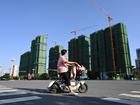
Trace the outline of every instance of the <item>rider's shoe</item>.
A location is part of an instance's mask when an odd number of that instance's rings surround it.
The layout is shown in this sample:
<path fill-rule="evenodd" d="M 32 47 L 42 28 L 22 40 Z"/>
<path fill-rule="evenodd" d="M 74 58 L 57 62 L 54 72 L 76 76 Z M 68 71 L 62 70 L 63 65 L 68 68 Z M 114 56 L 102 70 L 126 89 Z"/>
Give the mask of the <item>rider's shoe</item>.
<path fill-rule="evenodd" d="M 72 92 L 70 92 L 69 95 L 72 96 L 78 96 L 78 93 Z"/>

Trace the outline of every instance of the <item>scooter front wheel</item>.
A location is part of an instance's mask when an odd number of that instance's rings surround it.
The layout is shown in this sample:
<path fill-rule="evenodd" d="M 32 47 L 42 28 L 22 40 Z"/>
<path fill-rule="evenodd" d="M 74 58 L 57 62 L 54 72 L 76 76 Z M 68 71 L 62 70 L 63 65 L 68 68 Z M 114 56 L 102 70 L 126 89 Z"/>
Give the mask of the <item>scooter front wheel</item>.
<path fill-rule="evenodd" d="M 54 93 L 54 94 L 58 93 L 59 89 L 57 84 L 55 82 L 49 89 L 50 93 Z"/>
<path fill-rule="evenodd" d="M 78 89 L 79 92 L 82 93 L 86 93 L 88 89 L 88 85 L 85 83 L 84 84 L 80 84 L 80 85 Z"/>

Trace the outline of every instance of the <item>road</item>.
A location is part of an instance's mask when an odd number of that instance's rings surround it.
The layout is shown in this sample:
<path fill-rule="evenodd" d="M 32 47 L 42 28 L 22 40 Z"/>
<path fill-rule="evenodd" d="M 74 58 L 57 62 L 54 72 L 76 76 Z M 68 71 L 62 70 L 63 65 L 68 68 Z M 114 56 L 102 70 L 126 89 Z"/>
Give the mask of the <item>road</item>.
<path fill-rule="evenodd" d="M 0 81 L 0 105 L 140 105 L 140 81 L 112 81 L 108 80 L 103 81 L 95 80 L 90 80 L 86 81 L 88 85 L 89 89 L 88 92 L 83 94 L 79 94 L 78 96 L 67 96 L 64 94 L 52 94 L 47 92 L 47 87 L 50 81 L 51 80 L 34 80 L 28 81 L 19 80 L 15 81 Z"/>

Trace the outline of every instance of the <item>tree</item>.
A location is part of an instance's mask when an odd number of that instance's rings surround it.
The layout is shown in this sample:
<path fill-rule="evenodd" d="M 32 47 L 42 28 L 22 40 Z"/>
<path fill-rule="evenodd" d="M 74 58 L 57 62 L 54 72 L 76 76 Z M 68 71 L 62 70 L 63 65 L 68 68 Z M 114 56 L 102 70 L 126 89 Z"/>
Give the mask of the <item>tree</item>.
<path fill-rule="evenodd" d="M 2 81 L 3 80 L 10 80 L 10 75 L 7 73 L 5 74 L 4 75 L 0 77 Z"/>
<path fill-rule="evenodd" d="M 37 73 L 35 74 L 34 75 L 34 79 L 37 80 L 39 79 L 39 74 Z"/>

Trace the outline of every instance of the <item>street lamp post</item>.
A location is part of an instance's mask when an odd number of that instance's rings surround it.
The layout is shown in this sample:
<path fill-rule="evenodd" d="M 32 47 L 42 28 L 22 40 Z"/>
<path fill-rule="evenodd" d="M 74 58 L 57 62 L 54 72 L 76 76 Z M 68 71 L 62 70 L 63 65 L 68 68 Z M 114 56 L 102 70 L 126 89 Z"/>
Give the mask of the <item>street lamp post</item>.
<path fill-rule="evenodd" d="M 15 64 L 15 59 L 12 59 L 10 60 L 12 64 L 11 71 L 11 77 L 13 80 L 13 76 L 14 72 L 13 68 Z"/>
<path fill-rule="evenodd" d="M 35 69 L 32 69 L 32 74 L 33 72 L 32 76 L 34 79 L 35 75 Z"/>
<path fill-rule="evenodd" d="M 33 74 L 35 74 L 35 69 L 32 69 Z"/>

